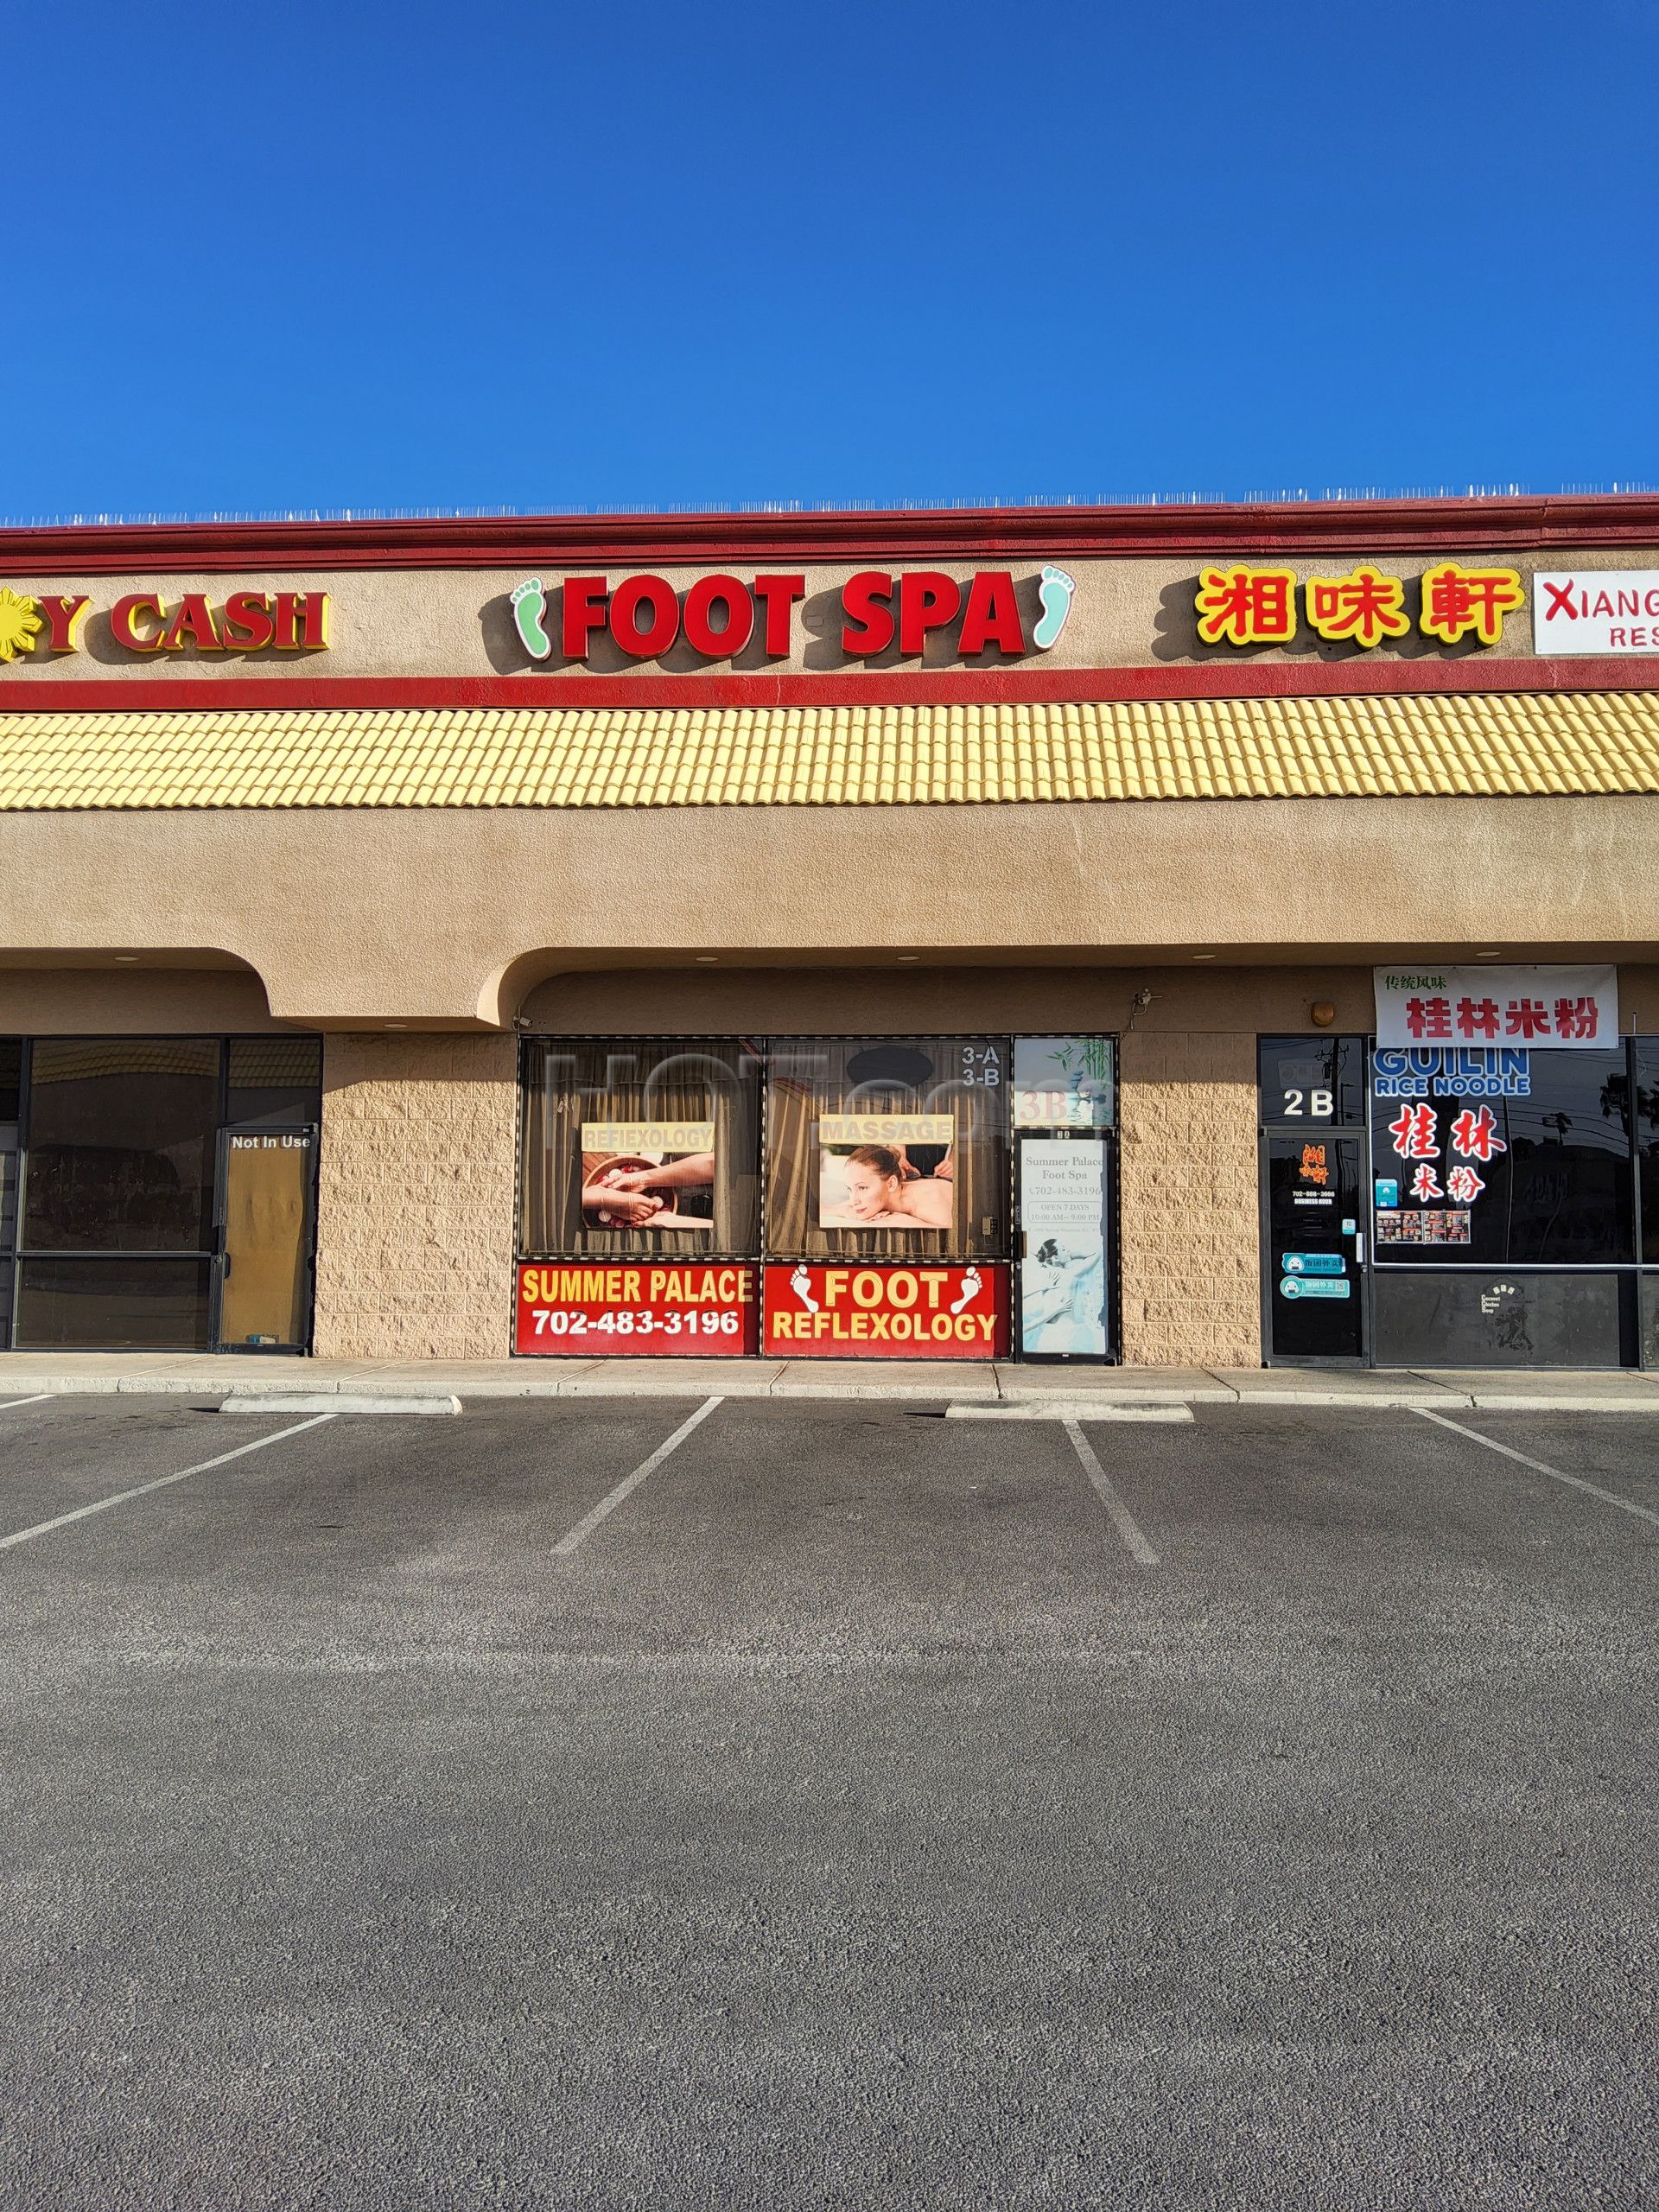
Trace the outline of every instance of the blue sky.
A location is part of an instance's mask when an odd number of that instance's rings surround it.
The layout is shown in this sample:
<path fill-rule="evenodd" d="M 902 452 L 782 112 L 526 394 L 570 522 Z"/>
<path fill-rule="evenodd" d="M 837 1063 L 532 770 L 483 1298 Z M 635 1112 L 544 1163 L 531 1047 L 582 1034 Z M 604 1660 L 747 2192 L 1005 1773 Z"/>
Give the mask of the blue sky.
<path fill-rule="evenodd" d="M 1654 156 L 1659 11 L 1651 0 L 1332 5 L 991 4 L 986 0 L 590 6 L 322 0 L 173 16 L 97 0 L 63 20 L 36 13 L 8 73 L 6 197 L 15 245 L 0 317 L 0 514 L 601 506 L 1220 494 L 1331 486 L 1659 483 L 1659 163 Z"/>

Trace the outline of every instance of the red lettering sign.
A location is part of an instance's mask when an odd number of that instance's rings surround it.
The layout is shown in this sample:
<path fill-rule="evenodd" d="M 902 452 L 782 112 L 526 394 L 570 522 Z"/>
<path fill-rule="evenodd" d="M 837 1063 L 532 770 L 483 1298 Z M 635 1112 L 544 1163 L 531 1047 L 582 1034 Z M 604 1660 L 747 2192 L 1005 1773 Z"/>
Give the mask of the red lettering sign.
<path fill-rule="evenodd" d="M 765 1349 L 768 1357 L 981 1360 L 1007 1357 L 1009 1347 L 1009 1270 L 1006 1265 L 864 1265 L 852 1262 L 770 1264 L 765 1269 Z"/>
<path fill-rule="evenodd" d="M 804 575 L 758 575 L 748 580 L 722 573 L 702 577 L 681 597 L 662 576 L 566 575 L 555 590 L 531 578 L 508 596 L 524 652 L 534 660 L 551 659 L 556 630 L 559 657 L 565 662 L 588 660 L 605 639 L 632 660 L 659 659 L 680 641 L 703 659 L 729 659 L 757 644 L 768 658 L 787 658 L 797 647 L 795 607 L 807 595 Z M 1075 584 L 1061 572 L 1050 567 L 1035 586 L 1046 611 L 1028 639 L 1013 573 L 979 571 L 963 582 L 940 571 L 861 571 L 839 589 L 840 650 L 850 658 L 874 658 L 896 648 L 902 658 L 923 658 L 934 636 L 948 639 L 950 657 L 977 660 L 991 653 L 1010 658 L 1052 646 L 1060 634 Z"/>
<path fill-rule="evenodd" d="M 619 1259 L 524 1262 L 518 1267 L 513 1347 L 518 1354 L 593 1357 L 639 1356 L 714 1357 L 753 1354 L 758 1351 L 758 1269 L 741 1263 L 684 1264 L 671 1259 Z"/>

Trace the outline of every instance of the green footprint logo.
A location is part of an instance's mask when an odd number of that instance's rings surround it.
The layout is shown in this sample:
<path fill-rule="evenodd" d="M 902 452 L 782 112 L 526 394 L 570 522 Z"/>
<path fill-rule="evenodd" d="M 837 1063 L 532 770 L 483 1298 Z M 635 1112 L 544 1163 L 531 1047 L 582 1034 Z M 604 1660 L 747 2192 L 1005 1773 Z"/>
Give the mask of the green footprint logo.
<path fill-rule="evenodd" d="M 1033 632 L 1033 643 L 1039 650 L 1047 651 L 1057 643 L 1067 622 L 1076 588 L 1074 577 L 1051 563 L 1043 569 L 1039 588 L 1042 613 Z"/>
<path fill-rule="evenodd" d="M 521 582 L 510 594 L 515 624 L 520 641 L 531 658 L 538 661 L 549 658 L 552 645 L 544 628 L 545 598 L 541 578 L 534 577 Z"/>

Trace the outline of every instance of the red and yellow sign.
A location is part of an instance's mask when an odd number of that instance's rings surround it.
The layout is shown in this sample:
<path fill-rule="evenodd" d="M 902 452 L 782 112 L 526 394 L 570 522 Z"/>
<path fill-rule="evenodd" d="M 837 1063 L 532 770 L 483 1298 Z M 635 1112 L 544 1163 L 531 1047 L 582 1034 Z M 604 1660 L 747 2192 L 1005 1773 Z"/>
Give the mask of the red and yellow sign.
<path fill-rule="evenodd" d="M 644 1356 L 715 1357 L 756 1353 L 758 1346 L 757 1268 L 743 1264 L 548 1262 L 520 1264 L 515 1306 L 515 1351 L 520 1354 L 601 1357 Z"/>
<path fill-rule="evenodd" d="M 1399 577 L 1384 575 L 1370 566 L 1363 566 L 1339 577 L 1308 577 L 1305 589 L 1307 622 L 1319 636 L 1332 641 L 1351 641 L 1368 650 L 1384 639 L 1405 636 L 1412 626 L 1404 611 L 1404 582 Z"/>
<path fill-rule="evenodd" d="M 1006 1265 L 862 1266 L 804 1262 L 767 1265 L 765 1273 L 765 1350 L 769 1356 L 955 1359 L 990 1359 L 1007 1357 L 1009 1346 L 1009 1271 Z"/>
<path fill-rule="evenodd" d="M 1198 637 L 1205 645 L 1251 646 L 1289 644 L 1298 632 L 1297 578 L 1294 569 L 1239 565 L 1205 568 L 1199 576 L 1194 601 Z M 1525 606 L 1525 591 L 1516 570 L 1505 568 L 1468 568 L 1446 561 L 1427 569 L 1421 577 L 1417 628 L 1421 634 L 1453 645 L 1472 632 L 1483 646 L 1500 644 L 1504 616 Z M 1405 606 L 1407 580 L 1363 564 L 1340 576 L 1308 576 L 1302 588 L 1306 625 L 1319 638 L 1370 648 L 1408 634 L 1413 626 Z"/>
<path fill-rule="evenodd" d="M 234 590 L 219 606 L 206 592 L 186 593 L 173 605 L 159 591 L 126 594 L 115 600 L 106 615 L 110 641 L 123 652 L 143 655 L 183 652 L 251 654 L 271 647 L 279 652 L 318 652 L 329 647 L 330 596 L 327 592 Z M 80 651 L 82 629 L 92 607 L 87 594 L 20 595 L 7 588 L 0 590 L 0 663 L 22 653 L 64 654 Z"/>

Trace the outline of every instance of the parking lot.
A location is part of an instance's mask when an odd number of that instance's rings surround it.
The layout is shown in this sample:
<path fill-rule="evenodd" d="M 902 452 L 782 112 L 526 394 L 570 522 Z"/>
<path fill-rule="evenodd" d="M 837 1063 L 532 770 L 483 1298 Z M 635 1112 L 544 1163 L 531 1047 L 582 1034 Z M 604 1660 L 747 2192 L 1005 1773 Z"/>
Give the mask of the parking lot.
<path fill-rule="evenodd" d="M 945 1420 L 943 1407 L 606 1399 L 471 1404 L 459 1418 L 221 1416 L 202 1401 L 54 1398 L 0 1408 L 4 2007 L 0 2012 L 0 2203 L 34 2208 L 703 2206 L 1633 2207 L 1655 2202 L 1655 1567 L 1659 1556 L 1659 1419 L 1218 1408 L 1162 1425 Z"/>

